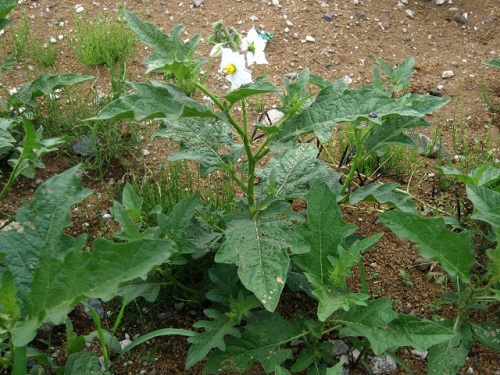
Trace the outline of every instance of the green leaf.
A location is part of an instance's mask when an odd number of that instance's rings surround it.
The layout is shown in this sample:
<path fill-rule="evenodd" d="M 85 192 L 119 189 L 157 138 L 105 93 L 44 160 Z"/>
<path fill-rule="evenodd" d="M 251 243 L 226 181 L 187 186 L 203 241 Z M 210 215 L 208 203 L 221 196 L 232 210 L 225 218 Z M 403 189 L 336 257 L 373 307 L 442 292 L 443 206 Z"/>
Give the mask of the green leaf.
<path fill-rule="evenodd" d="M 319 180 L 329 184 L 330 188 L 337 192 L 340 191 L 341 184 L 339 182 L 341 175 L 328 166 L 322 161 L 317 158 L 318 152 L 317 147 L 309 143 L 302 143 L 289 148 L 287 151 L 280 153 L 271 159 L 266 167 L 262 170 L 258 170 L 257 174 L 260 179 L 260 183 L 258 191 L 262 194 L 273 193 L 272 195 L 283 197 L 292 197 L 296 198 L 303 197 L 310 188 L 313 182 Z"/>
<path fill-rule="evenodd" d="M 374 127 L 363 141 L 363 147 L 366 154 L 376 152 L 380 155 L 384 153 L 388 145 L 404 145 L 410 147 L 414 146 L 414 143 L 411 138 L 404 134 L 404 132 L 417 127 L 427 127 L 431 125 L 421 117 L 403 116 L 396 114 L 391 114 L 382 117 L 382 124 Z"/>
<path fill-rule="evenodd" d="M 69 355 L 82 351 L 85 346 L 86 341 L 84 337 L 79 335 L 74 331 L 73 326 L 71 321 L 68 316 L 66 319 L 66 349 Z"/>
<path fill-rule="evenodd" d="M 276 313 L 272 314 L 262 314 L 256 317 L 256 319 L 245 326 L 245 331 L 240 338 L 229 338 L 226 342 L 226 348 L 225 352 L 217 350 L 210 355 L 203 370 L 207 373 L 218 373 L 231 371 L 241 373 L 245 373 L 255 362 L 259 361 L 262 365 L 266 373 L 272 372 L 276 367 L 281 365 L 284 361 L 293 357 L 292 350 L 282 347 L 288 342 L 302 333 L 301 326 L 284 319 Z"/>
<path fill-rule="evenodd" d="M 479 341 L 484 345 L 490 348 L 500 351 L 500 329 L 498 325 L 492 322 L 482 322 L 484 323 L 471 324 L 473 337 Z"/>
<path fill-rule="evenodd" d="M 49 74 L 45 74 L 40 76 L 33 81 L 25 83 L 22 85 L 15 99 L 15 104 L 20 105 L 27 105 L 33 108 L 37 108 L 37 103 L 35 99 L 41 96 L 50 94 L 50 93 L 59 88 L 69 86 L 89 80 L 95 77 L 88 75 L 64 74 L 53 75 Z"/>
<path fill-rule="evenodd" d="M 14 148 L 15 142 L 16 144 L 16 139 L 11 135 L 12 121 L 0 117 L 0 159 L 9 154 Z"/>
<path fill-rule="evenodd" d="M 399 184 L 392 182 L 382 184 L 374 183 L 357 188 L 349 196 L 349 202 L 354 205 L 362 201 L 368 201 L 386 204 L 396 207 L 402 211 L 417 214 L 417 206 L 412 200 L 410 195 L 397 189 L 401 186 Z"/>
<path fill-rule="evenodd" d="M 243 100 L 249 97 L 254 95 L 258 95 L 270 93 L 275 93 L 281 90 L 275 86 L 271 83 L 266 80 L 268 76 L 260 76 L 256 78 L 255 82 L 250 83 L 242 86 L 223 97 L 225 99 L 232 104 Z"/>
<path fill-rule="evenodd" d="M 462 282 L 470 282 L 470 277 L 471 269 L 474 263 L 474 253 L 472 243 L 472 234 L 468 231 L 464 231 L 457 233 L 445 229 L 446 223 L 444 219 L 439 217 L 435 218 L 423 218 L 411 213 L 392 211 L 388 211 L 379 216 L 380 221 L 400 238 L 406 238 L 413 242 L 417 245 L 420 254 L 423 258 L 428 259 L 432 258 L 437 260 L 448 274 L 454 279 L 457 275 Z"/>
<path fill-rule="evenodd" d="M 194 160 L 200 164 L 200 176 L 206 178 L 211 173 L 218 170 L 223 170 L 226 165 L 235 165 L 244 151 L 242 146 L 234 144 L 233 140 L 231 127 L 225 123 L 217 121 L 199 119 L 193 118 L 170 122 L 164 121 L 153 135 L 153 139 L 159 136 L 164 137 L 180 143 L 179 150 L 169 156 L 169 160 L 173 161 L 178 160 Z M 221 150 L 229 150 L 223 154 Z"/>
<path fill-rule="evenodd" d="M 438 323 L 442 326 L 453 331 L 454 332 L 454 336 L 442 343 L 435 345 L 430 348 L 427 360 L 428 362 L 428 371 L 429 375 L 455 375 L 460 368 L 465 364 L 467 356 L 472 348 L 473 343 L 472 338 L 471 327 L 467 324 L 454 324 L 455 322 L 451 320 L 445 320 Z"/>
<path fill-rule="evenodd" d="M 74 353 L 69 356 L 65 366 L 65 374 L 76 375 L 101 375 L 101 366 L 98 357 L 92 353 L 86 352 L 77 352 L 79 353 Z"/>
<path fill-rule="evenodd" d="M 375 355 L 379 355 L 388 349 L 394 347 L 411 346 L 420 351 L 425 351 L 430 347 L 448 340 L 453 336 L 453 332 L 449 329 L 437 323 L 409 315 L 398 315 L 393 312 L 388 299 L 380 299 L 382 300 L 369 301 L 367 306 L 355 306 L 338 320 L 347 326 L 339 331 L 342 337 L 349 336 L 363 336 L 367 338 Z"/>
<path fill-rule="evenodd" d="M 208 354 L 212 349 L 217 348 L 222 351 L 226 351 L 226 345 L 224 341 L 225 336 L 229 335 L 231 336 L 240 337 L 240 332 L 234 326 L 238 322 L 214 309 L 206 309 L 204 311 L 205 315 L 214 320 L 208 321 L 198 321 L 192 325 L 196 328 L 204 328 L 203 332 L 189 338 L 187 339 L 191 344 L 186 362 L 186 369 L 190 368 L 196 363 L 206 358 Z"/>
<path fill-rule="evenodd" d="M 228 216 L 227 225 L 225 232 L 226 239 L 215 256 L 215 261 L 221 263 L 236 264 L 238 268 L 238 276 L 245 287 L 254 293 L 263 304 L 267 310 L 274 312 L 285 284 L 289 267 L 289 251 L 298 254 L 309 251 L 309 246 L 304 241 L 302 237 L 292 230 L 292 221 L 297 216 L 289 210 L 288 205 L 284 203 L 270 207 L 264 211 L 258 212 L 252 219 L 247 212 Z"/>
<path fill-rule="evenodd" d="M 211 268 L 208 272 L 213 285 L 212 289 L 206 293 L 206 297 L 210 300 L 229 307 L 231 301 L 237 299 L 239 291 L 241 290 L 237 273 L 237 269 L 234 265 L 216 264 L 214 268 Z"/>
<path fill-rule="evenodd" d="M 97 116 L 87 119 L 87 121 L 117 119 L 135 119 L 139 121 L 150 119 L 163 119 L 176 120 L 182 117 L 204 117 L 215 118 L 216 116 L 207 104 L 201 104 L 190 98 L 182 91 L 173 85 L 153 81 L 153 84 L 139 83 L 130 83 L 136 93 L 123 96 L 107 105 Z"/>
<path fill-rule="evenodd" d="M 481 220 L 490 224 L 496 234 L 497 242 L 500 238 L 500 193 L 482 186 L 474 186 L 466 185 L 467 196 L 474 205 L 476 212 L 472 217 L 474 219 Z"/>
<path fill-rule="evenodd" d="M 500 59 L 491 59 L 493 60 L 489 60 L 483 63 L 485 64 L 485 65 L 494 67 L 499 68 L 500 68 Z"/>
<path fill-rule="evenodd" d="M 337 197 L 329 188 L 325 183 L 315 183 L 306 196 L 307 208 L 307 224 L 298 227 L 297 231 L 309 245 L 311 249 L 309 252 L 295 256 L 294 261 L 303 271 L 311 275 L 315 275 L 320 283 L 330 285 L 329 280 L 331 264 L 328 257 L 339 255 L 338 249 L 339 245 L 343 244 L 346 238 L 356 230 L 356 226 L 342 220 L 342 216 L 337 203 Z"/>
<path fill-rule="evenodd" d="M 280 366 L 276 366 L 274 370 L 274 374 L 277 375 L 292 375 L 289 371 L 284 368 Z"/>
<path fill-rule="evenodd" d="M 16 299 L 16 288 L 14 279 L 12 275 L 9 270 L 1 266 L 0 267 L 0 321 L 2 320 L 1 315 L 5 315 L 9 317 L 8 319 L 15 323 L 20 314 L 20 307 L 18 302 Z"/>
<path fill-rule="evenodd" d="M 0 0 L 0 19 L 5 18 L 14 8 L 17 3 L 17 1 L 15 0 Z"/>
<path fill-rule="evenodd" d="M 394 99 L 388 94 L 369 87 L 353 90 L 345 88 L 345 84 L 338 81 L 324 88 L 319 92 L 314 102 L 307 109 L 283 124 L 273 140 L 282 143 L 293 142 L 301 135 L 313 132 L 323 144 L 330 139 L 335 124 L 341 122 L 368 121 L 381 125 L 381 118 L 390 114 L 398 114 L 402 116 L 412 116 L 423 117 L 422 113 L 412 108 L 401 101 Z"/>
<path fill-rule="evenodd" d="M 142 207 L 143 203 L 143 199 L 136 194 L 131 185 L 127 182 L 125 185 L 122 195 L 122 203 L 125 208 L 129 214 L 134 220 L 139 221 L 141 218 Z"/>
<path fill-rule="evenodd" d="M 28 205 L 18 210 L 14 218 L 23 229 L 0 232 L 0 248 L 5 257 L 5 266 L 14 277 L 17 293 L 17 298 L 22 308 L 22 315 L 12 330 L 14 346 L 26 346 L 35 336 L 37 327 L 44 322 L 62 323 L 70 309 L 85 298 L 100 298 L 107 300 L 115 296 L 120 283 L 138 277 L 144 277 L 153 266 L 165 262 L 176 245 L 170 241 L 158 240 L 147 240 L 122 244 L 118 244 L 98 238 L 94 242 L 92 252 L 83 251 L 86 245 L 85 236 L 74 238 L 65 234 L 64 229 L 70 226 L 70 208 L 81 201 L 90 194 L 90 190 L 84 189 L 76 176 L 78 166 L 50 179 L 39 188 Z"/>

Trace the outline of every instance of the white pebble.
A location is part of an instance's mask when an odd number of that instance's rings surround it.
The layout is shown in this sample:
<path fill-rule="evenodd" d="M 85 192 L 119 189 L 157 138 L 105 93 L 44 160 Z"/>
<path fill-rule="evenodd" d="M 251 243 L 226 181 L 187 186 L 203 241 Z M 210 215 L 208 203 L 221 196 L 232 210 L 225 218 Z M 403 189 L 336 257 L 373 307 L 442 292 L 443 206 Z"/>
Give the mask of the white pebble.
<path fill-rule="evenodd" d="M 58 34 L 58 39 L 61 40 L 63 40 L 64 37 L 61 33 L 59 36 Z"/>
<path fill-rule="evenodd" d="M 253 15 L 249 17 L 250 20 L 255 22 L 256 21 L 260 20 L 259 19 L 257 16 Z"/>
<path fill-rule="evenodd" d="M 405 12 L 409 18 L 414 19 L 414 14 L 412 10 L 408 9 L 406 9 Z"/>
<path fill-rule="evenodd" d="M 308 42 L 315 42 L 315 40 L 312 36 L 308 35 L 305 37 L 305 40 Z"/>
<path fill-rule="evenodd" d="M 56 38 L 52 37 L 50 39 L 50 43 L 54 44 L 55 43 L 57 42 Z"/>
<path fill-rule="evenodd" d="M 84 11 L 84 7 L 82 5 L 78 4 L 76 6 L 75 4 L 75 9 L 76 13 L 80 13 Z"/>
<path fill-rule="evenodd" d="M 453 71 L 449 70 L 450 71 L 443 71 L 442 76 L 442 78 L 449 78 L 454 76 L 454 75 Z"/>
<path fill-rule="evenodd" d="M 142 149 L 141 152 L 143 156 L 146 156 L 150 154 L 150 151 L 146 149 Z"/>

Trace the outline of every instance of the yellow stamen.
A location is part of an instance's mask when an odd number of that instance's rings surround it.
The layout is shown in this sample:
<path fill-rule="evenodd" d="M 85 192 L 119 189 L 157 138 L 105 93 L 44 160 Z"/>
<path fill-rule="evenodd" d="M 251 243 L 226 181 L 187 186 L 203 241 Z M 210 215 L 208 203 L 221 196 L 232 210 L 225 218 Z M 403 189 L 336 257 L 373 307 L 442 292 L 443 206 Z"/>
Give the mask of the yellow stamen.
<path fill-rule="evenodd" d="M 235 73 L 236 72 L 236 68 L 235 64 L 230 64 L 223 68 L 222 72 L 226 75 L 231 75 Z"/>

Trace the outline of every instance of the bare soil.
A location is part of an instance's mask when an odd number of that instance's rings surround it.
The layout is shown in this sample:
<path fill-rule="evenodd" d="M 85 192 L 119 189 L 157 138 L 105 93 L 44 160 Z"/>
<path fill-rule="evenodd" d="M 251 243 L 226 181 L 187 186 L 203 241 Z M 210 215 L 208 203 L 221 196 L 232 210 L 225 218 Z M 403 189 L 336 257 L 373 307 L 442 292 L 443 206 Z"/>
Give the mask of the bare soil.
<path fill-rule="evenodd" d="M 352 79 L 352 86 L 357 87 L 370 83 L 375 54 L 394 65 L 413 55 L 416 71 L 410 91 L 425 94 L 438 85 L 443 85 L 442 94 L 451 98 L 451 103 L 427 119 L 434 127 L 425 131 L 430 135 L 439 135 L 442 143 L 452 155 L 462 155 L 464 144 L 456 146 L 453 136 L 458 131 L 470 147 L 479 144 L 489 145 L 498 158 L 500 119 L 499 111 L 500 73 L 483 65 L 489 59 L 498 58 L 500 51 L 499 0 L 449 0 L 443 5 L 437 5 L 435 0 L 407 1 L 407 6 L 398 6 L 397 0 L 339 0 L 335 1 L 295 0 L 279 0 L 279 7 L 259 0 L 205 0 L 202 6 L 194 7 L 189 0 L 124 1 L 124 6 L 145 20 L 167 31 L 180 22 L 186 26 L 186 38 L 198 32 L 206 39 L 211 31 L 211 24 L 219 19 L 246 34 L 251 26 L 275 34 L 265 50 L 269 65 L 253 68 L 253 76 L 266 73 L 275 84 L 280 85 L 284 74 L 295 72 L 307 67 L 314 73 L 332 81 L 347 76 Z M 433 305 L 446 286 L 439 278 L 439 268 L 433 268 L 433 277 L 413 266 L 418 254 L 414 246 L 388 232 L 375 220 L 382 207 L 366 205 L 360 207 L 344 209 L 345 218 L 358 226 L 361 234 L 368 235 L 384 231 L 385 235 L 374 249 L 368 252 L 365 259 L 371 292 L 390 297 L 398 310 L 427 318 L 452 314 L 447 308 Z M 110 85 L 107 71 L 102 67 L 87 68 L 78 64 L 67 40 L 73 35 L 75 4 L 81 4 L 85 10 L 77 16 L 85 20 L 103 13 L 112 23 L 123 2 L 108 0 L 26 0 L 12 15 L 18 19 L 24 10 L 30 20 L 30 31 L 45 40 L 63 34 L 56 65 L 57 72 L 90 73 L 97 77 L 93 86 L 106 93 Z M 202 374 L 201 365 L 185 372 L 184 367 L 188 344 L 183 337 L 156 338 L 138 348 L 114 368 L 114 374 Z M 188 328 L 203 316 L 201 302 L 187 303 L 180 309 L 175 297 L 160 304 L 139 306 L 141 312 L 129 311 L 131 318 L 123 327 L 120 339 L 164 327 Z M 451 215 L 457 213 L 456 196 L 463 198 L 463 190 L 444 190 L 436 176 L 429 175 L 437 161 L 424 158 L 413 177 L 404 176 L 392 178 L 409 189 L 422 206 L 436 207 Z M 97 235 L 105 235 L 99 216 L 113 204 L 106 192 L 111 179 L 120 180 L 127 171 L 124 161 L 116 161 L 104 178 L 84 178 L 85 185 L 96 190 L 96 196 L 75 212 L 72 232 L 76 234 L 84 230 Z M 0 205 L 2 211 L 12 213 L 33 193 L 39 183 L 69 167 L 72 162 L 61 155 L 44 158 L 46 169 L 38 171 L 36 180 L 20 179 Z M 475 344 L 461 373 L 471 367 L 476 374 L 498 374 L 500 370 L 500 354 Z M 10 90 L 43 70 L 28 58 L 3 77 L 3 86 Z M 278 311 L 286 315 L 300 309 L 314 315 L 315 304 L 304 296 L 286 292 Z M 165 159 L 176 146 L 162 139 L 151 141 L 146 139 L 142 147 L 150 152 L 144 159 L 152 165 Z M 142 61 L 151 51 L 139 44 L 137 53 L 127 67 L 128 80 L 147 81 Z M 427 374 L 426 362 L 411 354 L 406 347 L 397 352 L 419 374 Z M 78 307 L 71 315 L 77 330 L 83 334 L 94 328 L 92 323 Z M 227 82 L 217 74 L 218 66 L 212 66 L 208 83 L 221 92 L 225 91 Z M 52 352 L 60 351 L 59 358 L 64 362 L 63 333 L 56 329 L 52 334 Z M 0 41 L 0 57 L 9 56 L 9 46 L 2 41 L 10 36 L 8 28 Z M 405 269 L 414 285 L 409 287 L 404 284 L 400 274 L 400 269 Z M 487 106 L 483 97 L 485 89 L 496 108 L 496 112 Z M 473 317 L 479 321 L 491 318 L 496 312 L 492 311 Z M 143 358 L 155 345 L 157 349 L 152 362 Z M 130 151 L 130 159 L 139 159 L 143 157 L 139 149 Z M 359 271 L 354 271 L 352 287 L 358 289 Z M 442 79 L 442 73 L 449 70 L 455 74 L 450 78 Z M 262 374 L 263 370 L 256 366 L 250 374 Z M 201 51 L 208 54 L 211 47 L 205 44 Z M 167 313 L 168 319 L 158 319 L 160 313 Z M 333 17 L 330 21 L 324 17 L 327 12 Z M 274 103 L 268 101 L 266 109 L 270 109 Z M 111 304 L 105 307 L 112 311 L 115 307 Z M 313 37 L 314 41 L 306 41 L 307 36 Z M 112 326 L 113 317 L 106 323 Z"/>

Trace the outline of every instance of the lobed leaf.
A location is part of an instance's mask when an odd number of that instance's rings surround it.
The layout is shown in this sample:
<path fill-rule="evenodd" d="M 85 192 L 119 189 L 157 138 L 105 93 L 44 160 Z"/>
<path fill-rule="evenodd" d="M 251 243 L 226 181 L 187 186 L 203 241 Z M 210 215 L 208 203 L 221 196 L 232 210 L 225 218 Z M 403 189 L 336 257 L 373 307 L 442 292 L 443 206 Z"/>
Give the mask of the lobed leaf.
<path fill-rule="evenodd" d="M 437 323 L 409 315 L 398 315 L 392 311 L 388 299 L 384 299 L 377 303 L 370 301 L 366 307 L 360 306 L 355 306 L 348 312 L 340 318 L 340 322 L 344 323 L 347 327 L 340 330 L 341 336 L 363 336 L 367 338 L 375 355 L 379 355 L 388 349 L 394 347 L 411 346 L 420 351 L 425 351 L 430 347 L 448 340 L 454 336 L 453 332 L 449 329 Z"/>
<path fill-rule="evenodd" d="M 178 121 L 164 121 L 153 135 L 153 139 L 159 136 L 163 137 L 179 142 L 179 151 L 170 155 L 168 159 L 172 161 L 185 159 L 195 161 L 200 164 L 200 176 L 206 178 L 211 173 L 218 170 L 223 170 L 226 165 L 235 165 L 244 151 L 243 147 L 234 143 L 230 126 L 222 122 L 192 118 L 194 119 L 182 119 Z"/>
<path fill-rule="evenodd" d="M 303 197 L 310 188 L 313 182 L 318 180 L 328 183 L 329 187 L 337 192 L 340 191 L 340 174 L 329 167 L 322 161 L 317 158 L 318 150 L 315 146 L 309 143 L 302 143 L 289 148 L 287 151 L 280 153 L 271 159 L 266 167 L 262 170 L 258 170 L 257 174 L 260 179 L 259 192 L 263 195 L 267 194 L 282 197 L 291 197 L 298 198 Z"/>
<path fill-rule="evenodd" d="M 15 99 L 16 104 L 21 105 L 28 105 L 33 108 L 37 108 L 37 103 L 35 99 L 41 96 L 50 94 L 50 93 L 59 88 L 69 86 L 89 80 L 95 77 L 88 75 L 64 74 L 53 75 L 49 74 L 45 74 L 38 77 L 33 81 L 25 83 L 22 85 Z"/>
<path fill-rule="evenodd" d="M 278 88 L 271 83 L 266 80 L 267 76 L 258 76 L 254 82 L 244 85 L 237 89 L 224 96 L 223 98 L 232 104 L 243 100 L 249 97 L 256 95 L 279 92 L 279 88 Z"/>
<path fill-rule="evenodd" d="M 215 256 L 215 262 L 233 264 L 238 265 L 238 276 L 245 287 L 254 293 L 268 311 L 274 311 L 279 301 L 280 296 L 285 284 L 289 267 L 289 252 L 297 254 L 304 253 L 309 250 L 309 246 L 300 235 L 292 229 L 292 221 L 295 217 L 294 213 L 288 209 L 288 205 L 283 203 L 270 207 L 263 211 L 258 212 L 252 219 L 247 212 L 228 216 L 227 227 L 225 231 L 225 240 Z"/>
<path fill-rule="evenodd" d="M 135 119 L 139 121 L 150 119 L 163 119 L 176 120 L 182 117 L 188 117 L 215 118 L 216 116 L 212 111 L 208 104 L 201 104 L 191 99 L 182 91 L 173 85 L 156 82 L 152 84 L 142 83 L 130 83 L 136 93 L 123 96 L 104 107 L 99 114 L 91 118 L 86 121 L 117 119 Z"/>
<path fill-rule="evenodd" d="M 390 205 L 395 207 L 404 212 L 417 214 L 417 206 L 412 200 L 410 195 L 397 189 L 401 186 L 399 184 L 392 182 L 382 184 L 374 183 L 357 188 L 349 196 L 349 202 L 352 204 L 356 204 L 362 201 L 367 201 Z"/>
<path fill-rule="evenodd" d="M 471 327 L 467 324 L 456 324 L 451 320 L 443 320 L 445 321 L 438 322 L 438 324 L 452 331 L 454 334 L 451 338 L 442 343 L 436 344 L 430 348 L 427 360 L 428 362 L 428 373 L 431 375 L 455 375 L 460 368 L 465 364 L 467 356 L 472 348 L 473 343 L 472 338 Z"/>
<path fill-rule="evenodd" d="M 240 332 L 233 326 L 238 323 L 226 315 L 214 309 L 206 309 L 204 312 L 206 316 L 214 320 L 208 321 L 198 321 L 192 325 L 196 328 L 204 328 L 203 332 L 189 338 L 187 341 L 191 343 L 186 362 L 186 369 L 190 368 L 196 363 L 206 358 L 208 354 L 212 349 L 217 348 L 222 351 L 226 351 L 226 345 L 224 339 L 227 335 L 231 336 L 240 337 Z"/>
<path fill-rule="evenodd" d="M 472 234 L 468 231 L 464 231 L 457 233 L 445 229 L 446 223 L 442 217 L 432 218 L 422 218 L 412 213 L 393 211 L 388 211 L 379 216 L 380 221 L 400 238 L 406 238 L 413 242 L 417 245 L 420 255 L 426 259 L 433 258 L 440 262 L 445 271 L 453 278 L 457 277 L 464 282 L 470 282 L 470 273 L 475 260 L 472 242 Z"/>

